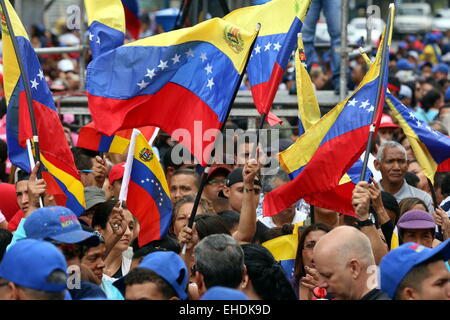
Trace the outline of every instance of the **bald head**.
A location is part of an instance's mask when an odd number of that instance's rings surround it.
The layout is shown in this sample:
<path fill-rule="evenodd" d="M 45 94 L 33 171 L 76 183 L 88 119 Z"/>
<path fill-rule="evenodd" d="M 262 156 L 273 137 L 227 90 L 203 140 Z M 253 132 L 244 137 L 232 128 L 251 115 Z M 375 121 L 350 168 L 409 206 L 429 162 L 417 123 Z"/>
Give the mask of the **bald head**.
<path fill-rule="evenodd" d="M 375 262 L 370 241 L 367 236 L 357 229 L 349 226 L 342 226 L 334 229 L 322 237 L 317 243 L 313 251 L 313 262 L 322 279 L 321 287 L 325 288 L 329 294 L 333 295 L 336 299 L 351 300 L 360 299 L 369 289 L 367 285 L 371 273 L 369 273 L 370 266 L 375 265 Z"/>
<path fill-rule="evenodd" d="M 314 262 L 317 255 L 318 258 L 325 255 L 326 259 L 335 259 L 335 262 L 345 264 L 352 258 L 360 260 L 367 266 L 375 264 L 374 258 L 370 241 L 366 235 L 354 227 L 348 226 L 341 226 L 334 229 L 322 237 L 316 245 L 314 249 Z"/>

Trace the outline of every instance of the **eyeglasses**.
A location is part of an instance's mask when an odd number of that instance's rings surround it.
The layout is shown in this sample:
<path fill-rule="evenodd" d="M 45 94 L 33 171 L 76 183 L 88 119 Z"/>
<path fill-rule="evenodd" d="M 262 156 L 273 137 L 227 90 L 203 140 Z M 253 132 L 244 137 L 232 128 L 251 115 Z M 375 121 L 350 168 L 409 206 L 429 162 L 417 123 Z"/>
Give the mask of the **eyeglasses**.
<path fill-rule="evenodd" d="M 228 183 L 228 179 L 212 179 L 208 181 L 208 184 L 212 185 L 213 184 L 219 184 L 226 185 Z"/>
<path fill-rule="evenodd" d="M 312 250 L 315 247 L 316 243 L 316 241 L 308 241 L 310 242 L 305 242 L 303 246 L 303 250 L 304 249 Z"/>

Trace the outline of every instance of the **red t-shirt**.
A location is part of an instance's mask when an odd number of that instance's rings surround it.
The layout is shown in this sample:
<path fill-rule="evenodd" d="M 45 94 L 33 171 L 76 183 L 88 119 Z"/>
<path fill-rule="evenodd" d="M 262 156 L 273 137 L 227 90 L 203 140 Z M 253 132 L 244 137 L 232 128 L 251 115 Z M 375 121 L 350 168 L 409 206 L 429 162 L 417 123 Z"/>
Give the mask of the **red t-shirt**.
<path fill-rule="evenodd" d="M 0 209 L 8 222 L 16 213 L 20 209 L 17 200 L 15 188 L 15 185 L 6 183 L 0 183 Z"/>
<path fill-rule="evenodd" d="M 12 232 L 16 230 L 22 218 L 24 218 L 24 213 L 21 211 L 23 210 L 19 210 L 11 219 L 8 223 L 8 230 Z"/>

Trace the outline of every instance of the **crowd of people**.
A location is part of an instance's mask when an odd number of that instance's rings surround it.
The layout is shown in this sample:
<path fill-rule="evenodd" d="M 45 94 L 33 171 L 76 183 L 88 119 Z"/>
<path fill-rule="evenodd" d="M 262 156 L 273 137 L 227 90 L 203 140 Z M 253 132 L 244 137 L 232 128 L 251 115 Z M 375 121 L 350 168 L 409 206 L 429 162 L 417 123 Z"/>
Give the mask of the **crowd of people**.
<path fill-rule="evenodd" d="M 57 205 L 44 180 L 37 177 L 40 162 L 28 173 L 14 167 L 6 168 L 7 144 L 0 139 L 0 300 L 218 300 L 222 299 L 241 300 L 450 300 L 450 172 L 438 172 L 430 185 L 403 131 L 386 107 L 369 158 L 369 167 L 373 177 L 356 185 L 351 198 L 355 217 L 308 204 L 303 199 L 272 217 L 262 216 L 262 204 L 265 194 L 290 182 L 289 176 L 277 163 L 277 153 L 262 146 L 258 150 L 264 154 L 264 164 L 256 152 L 255 131 L 247 130 L 248 141 L 236 135 L 230 137 L 233 151 L 223 157 L 225 163 L 214 163 L 208 173 L 205 186 L 201 188 L 202 169 L 192 156 L 184 157 L 182 164 L 174 160 L 175 142 L 163 131 L 154 142 L 169 187 L 172 204 L 171 222 L 167 234 L 144 245 L 138 245 L 139 221 L 119 198 L 125 167 L 126 154 L 104 154 L 76 147 L 76 127 L 66 122 L 67 137 L 84 190 L 86 209 L 79 217 L 69 209 Z M 449 70 L 450 34 L 432 32 L 423 37 L 409 36 L 390 55 L 388 88 L 416 117 L 447 136 L 450 128 L 450 89 Z M 41 56 L 41 64 L 52 92 L 79 90 L 78 54 Z M 66 30 L 58 37 L 35 26 L 29 36 L 34 47 L 76 44 L 79 38 L 74 31 Z M 308 68 L 316 90 L 334 86 L 329 60 L 316 62 Z M 266 244 L 277 238 L 282 245 L 285 236 L 295 237 L 295 249 L 287 241 L 282 249 L 293 250 L 293 265 L 284 264 Z M 369 68 L 362 57 L 356 57 L 349 64 L 349 89 L 356 88 Z M 280 88 L 295 91 L 295 82 L 292 68 L 288 68 Z M 279 138 L 279 151 L 283 151 L 296 140 L 296 131 Z M 196 195 L 203 188 L 192 227 L 188 224 L 196 204 Z M 238 129 L 240 122 L 229 120 L 226 127 Z M 276 170 L 263 171 L 263 167 L 275 164 Z M 324 77 L 324 69 L 331 75 Z"/>

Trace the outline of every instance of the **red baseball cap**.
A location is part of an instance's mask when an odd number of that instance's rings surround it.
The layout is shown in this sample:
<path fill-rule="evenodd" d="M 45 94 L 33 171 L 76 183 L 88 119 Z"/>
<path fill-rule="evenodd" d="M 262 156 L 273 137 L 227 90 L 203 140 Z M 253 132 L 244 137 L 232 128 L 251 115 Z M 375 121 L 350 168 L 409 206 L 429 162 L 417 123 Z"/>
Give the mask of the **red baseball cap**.
<path fill-rule="evenodd" d="M 226 177 L 228 176 L 231 171 L 231 170 L 224 166 L 217 166 L 210 168 L 208 175 L 208 181 L 213 175 L 214 174 L 221 173 Z"/>
<path fill-rule="evenodd" d="M 109 174 L 109 181 L 110 185 L 113 185 L 114 181 L 118 180 L 123 178 L 125 167 L 125 162 L 124 162 L 117 164 L 112 167 Z"/>
<path fill-rule="evenodd" d="M 382 114 L 381 122 L 379 127 L 382 128 L 399 128 L 399 126 L 393 122 L 392 117 L 387 114 Z"/>

